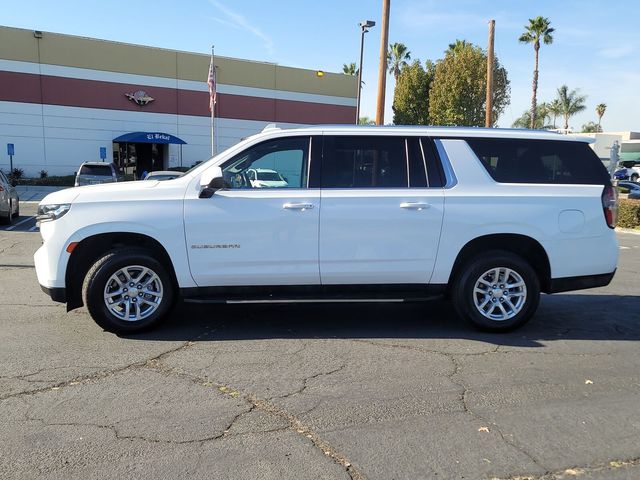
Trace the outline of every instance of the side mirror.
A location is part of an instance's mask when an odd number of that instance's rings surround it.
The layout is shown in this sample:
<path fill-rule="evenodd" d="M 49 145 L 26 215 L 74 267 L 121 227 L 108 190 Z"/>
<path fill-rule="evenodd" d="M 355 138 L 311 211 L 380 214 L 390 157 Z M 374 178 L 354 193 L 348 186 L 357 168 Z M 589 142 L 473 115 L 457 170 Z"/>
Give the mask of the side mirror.
<path fill-rule="evenodd" d="M 216 166 L 210 168 L 201 176 L 200 181 L 201 192 L 200 193 L 199 198 L 211 198 L 216 191 L 221 189 L 226 188 L 221 168 Z"/>

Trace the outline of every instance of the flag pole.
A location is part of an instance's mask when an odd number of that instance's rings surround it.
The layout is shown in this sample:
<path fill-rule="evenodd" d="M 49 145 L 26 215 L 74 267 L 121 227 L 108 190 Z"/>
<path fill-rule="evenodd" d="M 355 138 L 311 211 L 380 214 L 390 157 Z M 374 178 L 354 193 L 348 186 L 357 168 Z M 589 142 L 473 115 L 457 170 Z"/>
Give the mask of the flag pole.
<path fill-rule="evenodd" d="M 215 97 L 211 98 L 210 97 L 211 122 L 211 156 L 213 157 L 215 154 L 215 142 L 214 125 L 215 119 L 214 121 L 216 106 Z M 213 78 L 215 79 L 216 71 L 215 58 L 213 50 L 215 46 L 211 45 L 211 67 L 212 71 L 209 75 L 213 74 Z"/>

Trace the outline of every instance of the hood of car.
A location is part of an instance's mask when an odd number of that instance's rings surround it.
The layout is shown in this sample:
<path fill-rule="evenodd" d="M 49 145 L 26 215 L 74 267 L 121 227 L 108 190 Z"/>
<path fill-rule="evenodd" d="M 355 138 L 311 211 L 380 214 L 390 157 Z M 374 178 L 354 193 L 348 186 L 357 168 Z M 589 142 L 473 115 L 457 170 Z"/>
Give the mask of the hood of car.
<path fill-rule="evenodd" d="M 107 183 L 69 188 L 54 192 L 46 196 L 40 203 L 43 204 L 58 204 L 98 200 L 109 201 L 121 199 L 139 198 L 159 184 L 159 181 L 130 181 L 132 182 Z"/>

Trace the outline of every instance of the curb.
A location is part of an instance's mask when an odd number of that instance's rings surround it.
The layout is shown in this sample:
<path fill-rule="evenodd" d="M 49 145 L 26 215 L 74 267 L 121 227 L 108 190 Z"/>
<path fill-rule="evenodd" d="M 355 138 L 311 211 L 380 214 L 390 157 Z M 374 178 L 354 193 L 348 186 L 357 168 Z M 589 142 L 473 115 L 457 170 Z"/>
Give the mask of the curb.
<path fill-rule="evenodd" d="M 640 235 L 640 230 L 636 229 L 633 229 L 616 227 L 615 230 L 616 232 L 625 233 L 629 234 Z"/>

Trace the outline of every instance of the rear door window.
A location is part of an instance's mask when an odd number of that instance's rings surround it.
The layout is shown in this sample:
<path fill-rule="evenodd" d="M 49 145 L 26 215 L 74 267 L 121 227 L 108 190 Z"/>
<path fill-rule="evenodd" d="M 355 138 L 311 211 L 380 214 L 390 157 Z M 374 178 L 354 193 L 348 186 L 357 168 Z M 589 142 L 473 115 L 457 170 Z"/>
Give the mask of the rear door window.
<path fill-rule="evenodd" d="M 324 136 L 324 143 L 322 173 L 322 188 L 408 188 L 408 166 L 405 139 L 401 137 L 389 136 Z"/>
<path fill-rule="evenodd" d="M 112 177 L 112 172 L 111 167 L 107 165 L 83 165 L 80 171 L 80 175 L 103 176 L 107 176 Z"/>
<path fill-rule="evenodd" d="M 466 141 L 493 179 L 502 183 L 580 184 L 609 184 L 609 176 L 604 166 L 593 150 L 584 142 L 520 139 L 492 138 L 467 138 Z"/>

